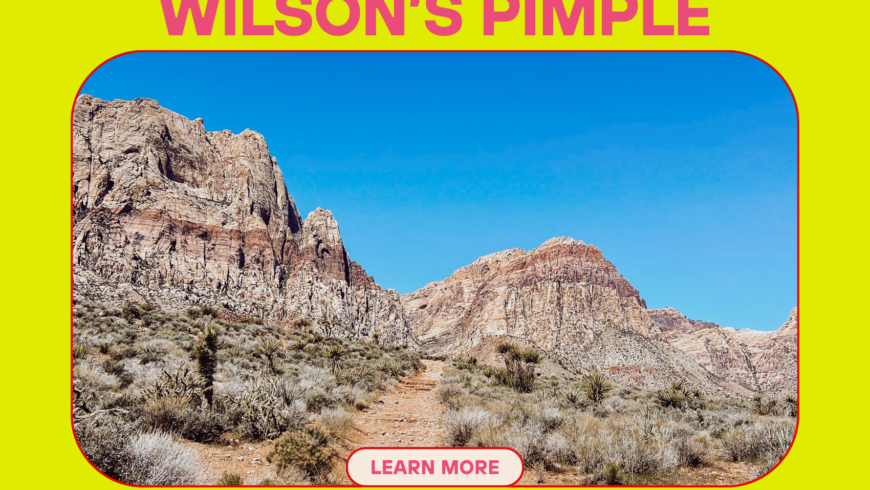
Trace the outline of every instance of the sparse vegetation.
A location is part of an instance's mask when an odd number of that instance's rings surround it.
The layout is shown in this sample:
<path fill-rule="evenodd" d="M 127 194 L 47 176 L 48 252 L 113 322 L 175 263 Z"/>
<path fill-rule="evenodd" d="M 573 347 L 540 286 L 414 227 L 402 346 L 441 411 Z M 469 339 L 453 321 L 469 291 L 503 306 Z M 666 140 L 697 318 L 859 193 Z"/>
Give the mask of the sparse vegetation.
<path fill-rule="evenodd" d="M 530 389 L 515 389 L 516 383 L 505 382 L 497 376 L 499 370 L 519 372 L 527 369 L 521 347 L 503 342 L 495 347 L 507 362 L 506 368 L 473 364 L 467 359 L 453 360 L 445 371 L 436 395 L 446 406 L 441 419 L 444 444 L 462 447 L 510 447 L 519 452 L 536 481 L 543 480 L 547 484 L 546 472 L 571 468 L 591 484 L 632 485 L 675 478 L 677 468 L 700 468 L 724 459 L 749 463 L 760 471 L 767 471 L 785 454 L 795 430 L 794 420 L 784 412 L 759 414 L 754 408 L 757 402 L 711 397 L 684 383 L 674 383 L 664 390 L 652 391 L 617 385 L 603 373 L 592 373 L 576 380 L 534 375 Z M 777 406 L 787 407 L 793 404 L 786 400 Z"/>
<path fill-rule="evenodd" d="M 351 413 L 374 402 L 397 375 L 411 375 L 422 367 L 419 356 L 397 346 L 361 342 L 307 331 L 312 322 L 298 320 L 294 328 L 284 328 L 263 322 L 245 321 L 210 306 L 200 306 L 177 315 L 144 305 L 125 304 L 121 309 L 90 303 L 75 304 L 73 341 L 74 371 L 74 417 L 76 433 L 88 458 L 109 476 L 130 483 L 161 481 L 169 485 L 216 482 L 218 475 L 205 482 L 195 459 L 186 459 L 177 440 L 165 435 L 207 444 L 229 440 L 257 442 L 293 436 L 309 445 L 297 444 L 309 457 L 294 459 L 286 443 L 273 457 L 283 461 L 281 475 L 267 483 L 281 485 L 334 481 L 335 459 L 328 444 L 343 437 L 352 423 Z M 156 441 L 167 444 L 171 454 L 180 455 L 177 468 L 146 450 Z M 172 470 L 159 477 L 134 465 L 146 460 Z M 305 427 L 317 419 L 317 431 Z M 140 434 L 164 434 L 153 440 Z"/>

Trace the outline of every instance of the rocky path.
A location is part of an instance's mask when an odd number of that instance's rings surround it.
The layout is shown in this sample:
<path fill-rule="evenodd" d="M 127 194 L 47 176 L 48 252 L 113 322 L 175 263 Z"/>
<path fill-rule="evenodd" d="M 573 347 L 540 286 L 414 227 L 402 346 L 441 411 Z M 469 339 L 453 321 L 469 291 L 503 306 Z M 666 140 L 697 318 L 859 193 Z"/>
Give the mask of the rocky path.
<path fill-rule="evenodd" d="M 442 445 L 441 432 L 439 417 L 443 411 L 443 405 L 435 395 L 445 366 L 442 361 L 424 360 L 427 369 L 413 377 L 400 379 L 395 387 L 396 391 L 385 393 L 380 400 L 357 416 L 352 440 L 359 447 L 437 447 Z"/>

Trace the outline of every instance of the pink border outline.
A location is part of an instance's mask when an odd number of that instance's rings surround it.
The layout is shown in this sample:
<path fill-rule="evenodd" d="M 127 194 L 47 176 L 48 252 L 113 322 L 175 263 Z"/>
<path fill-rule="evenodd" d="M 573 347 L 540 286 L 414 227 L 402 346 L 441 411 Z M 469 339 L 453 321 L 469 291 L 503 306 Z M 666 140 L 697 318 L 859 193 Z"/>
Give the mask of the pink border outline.
<path fill-rule="evenodd" d="M 767 473 L 747 482 L 731 485 L 646 485 L 642 488 L 731 488 L 744 486 L 756 482 L 772 473 L 787 457 L 794 445 L 800 425 L 800 290 L 800 120 L 798 104 L 791 86 L 782 74 L 772 65 L 764 59 L 746 52 L 735 50 L 133 50 L 114 55 L 101 63 L 91 71 L 81 84 L 74 97 L 70 119 L 70 184 L 72 189 L 73 179 L 73 129 L 75 105 L 83 87 L 90 77 L 104 65 L 115 59 L 126 55 L 140 53 L 728 53 L 746 55 L 763 63 L 777 74 L 787 87 L 794 103 L 797 125 L 797 228 L 797 362 L 796 391 L 798 414 L 796 418 L 796 429 L 790 445 L 782 459 Z M 83 452 L 75 434 L 74 421 L 72 412 L 73 400 L 73 360 L 72 356 L 73 318 L 73 249 L 71 245 L 70 257 L 70 420 L 73 437 L 84 459 L 98 472 L 108 479 L 129 487 L 152 488 L 227 488 L 218 485 L 154 486 L 134 485 L 111 478 L 96 467 Z M 515 485 L 514 488 L 583 488 L 587 485 Z M 71 238 L 74 238 L 73 216 L 74 210 L 74 197 L 71 193 L 70 206 Z M 253 488 L 269 488 L 261 485 L 244 485 Z M 334 485 L 321 488 L 348 488 L 344 486 Z M 308 488 L 305 486 L 283 486 L 287 488 Z M 448 487 L 422 487 L 426 488 L 450 488 Z"/>

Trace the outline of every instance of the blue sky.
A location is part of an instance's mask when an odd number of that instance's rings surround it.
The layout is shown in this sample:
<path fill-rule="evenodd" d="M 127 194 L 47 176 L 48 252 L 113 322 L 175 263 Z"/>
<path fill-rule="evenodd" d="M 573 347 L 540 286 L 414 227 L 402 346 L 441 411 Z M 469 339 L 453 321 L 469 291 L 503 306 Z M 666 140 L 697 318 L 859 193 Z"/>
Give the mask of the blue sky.
<path fill-rule="evenodd" d="M 509 248 L 533 249 L 553 236 L 568 236 L 595 245 L 640 292 L 650 307 L 674 306 L 688 316 L 735 328 L 778 329 L 796 303 L 796 113 L 786 85 L 768 66 L 745 55 L 723 53 L 139 53 L 109 61 L 88 80 L 82 92 L 104 99 L 148 97 L 191 119 L 202 116 L 209 131 L 254 129 L 264 135 L 303 217 L 318 206 L 331 210 L 338 220 L 348 253 L 384 286 L 405 294 L 446 276 L 480 256 Z"/>

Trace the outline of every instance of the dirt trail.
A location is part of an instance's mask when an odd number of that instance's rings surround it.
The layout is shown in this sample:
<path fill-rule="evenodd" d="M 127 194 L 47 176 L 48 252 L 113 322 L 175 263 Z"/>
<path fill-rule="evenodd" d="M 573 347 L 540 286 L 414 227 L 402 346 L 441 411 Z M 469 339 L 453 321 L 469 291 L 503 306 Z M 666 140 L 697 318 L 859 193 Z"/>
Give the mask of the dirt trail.
<path fill-rule="evenodd" d="M 395 392 L 385 393 L 380 400 L 357 416 L 353 433 L 349 438 L 358 447 L 436 447 L 442 445 L 441 430 L 439 418 L 444 408 L 442 403 L 435 396 L 445 365 L 442 361 L 424 360 L 427 369 L 413 377 L 400 379 L 395 386 Z"/>

